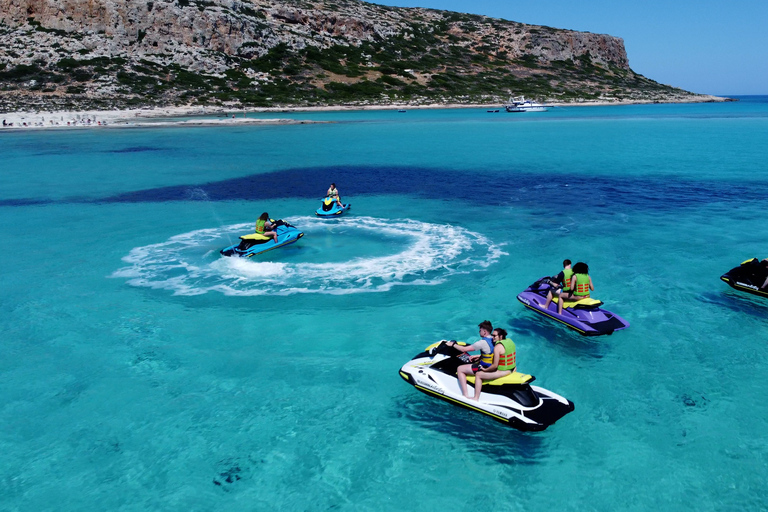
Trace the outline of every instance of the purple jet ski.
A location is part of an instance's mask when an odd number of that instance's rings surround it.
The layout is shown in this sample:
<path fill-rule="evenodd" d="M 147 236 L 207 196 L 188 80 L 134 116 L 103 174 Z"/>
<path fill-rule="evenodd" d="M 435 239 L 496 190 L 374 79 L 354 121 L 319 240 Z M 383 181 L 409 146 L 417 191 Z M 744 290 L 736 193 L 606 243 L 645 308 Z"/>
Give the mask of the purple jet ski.
<path fill-rule="evenodd" d="M 543 277 L 535 282 L 524 291 L 517 296 L 518 300 L 528 308 L 561 323 L 585 336 L 610 335 L 615 331 L 627 328 L 630 324 L 617 315 L 600 308 L 602 302 L 592 298 L 575 301 L 565 301 L 562 314 L 557 314 L 557 297 L 551 302 L 548 309 L 544 309 L 548 292 L 553 287 L 549 277 Z"/>

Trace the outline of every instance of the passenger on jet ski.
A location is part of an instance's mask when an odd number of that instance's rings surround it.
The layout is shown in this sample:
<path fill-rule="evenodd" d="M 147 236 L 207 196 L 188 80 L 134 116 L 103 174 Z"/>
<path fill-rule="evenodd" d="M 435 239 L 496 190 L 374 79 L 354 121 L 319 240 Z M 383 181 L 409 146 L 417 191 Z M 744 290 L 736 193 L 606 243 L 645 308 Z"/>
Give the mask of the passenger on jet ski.
<path fill-rule="evenodd" d="M 278 234 L 273 229 L 273 225 L 267 212 L 263 212 L 259 218 L 256 222 L 255 227 L 255 233 L 266 236 L 271 236 L 276 244 L 278 240 Z"/>
<path fill-rule="evenodd" d="M 768 275 L 760 288 L 766 290 L 768 290 Z M 765 259 L 761 261 L 761 266 L 762 264 L 763 268 L 768 269 L 768 258 Z"/>
<path fill-rule="evenodd" d="M 340 196 L 337 188 L 336 187 L 335 183 L 331 183 L 330 187 L 326 193 L 326 197 L 330 197 L 336 200 L 337 205 L 341 208 L 343 208 L 344 207 L 340 200 Z"/>
<path fill-rule="evenodd" d="M 574 272 L 571 268 L 571 260 L 566 258 L 563 262 L 563 270 L 556 276 L 550 279 L 550 285 L 552 286 L 547 295 L 544 309 L 548 309 L 549 306 L 554 296 L 560 297 L 560 299 L 572 297 L 572 290 L 570 286 L 570 282 Z M 562 311 L 562 300 L 560 300 L 559 312 L 561 315 Z M 562 296 L 563 292 L 565 292 L 565 296 Z"/>
<path fill-rule="evenodd" d="M 594 291 L 594 288 L 592 280 L 588 273 L 589 272 L 589 268 L 587 264 L 582 262 L 577 262 L 573 268 L 574 274 L 571 278 L 571 282 L 570 286 L 573 291 L 572 294 L 578 300 L 590 298 L 590 291 Z M 560 308 L 562 310 L 562 300 Z"/>
<path fill-rule="evenodd" d="M 491 366 L 479 370 L 475 374 L 474 397 L 469 397 L 477 401 L 481 394 L 483 380 L 492 380 L 504 377 L 515 371 L 516 367 L 516 347 L 514 343 L 511 339 L 506 339 L 507 331 L 500 328 L 495 328 L 492 333 L 492 337 L 494 345 L 493 360 Z"/>
<path fill-rule="evenodd" d="M 491 322 L 486 320 L 478 324 L 481 340 L 480 340 L 471 345 L 463 346 L 457 345 L 454 340 L 447 342 L 448 346 L 453 347 L 460 351 L 465 353 L 480 350 L 481 356 L 472 356 L 473 363 L 461 365 L 457 369 L 457 376 L 460 386 L 462 392 L 465 397 L 471 398 L 467 391 L 467 375 L 473 375 L 482 368 L 486 368 L 490 367 L 493 361 L 493 352 L 494 350 L 492 338 L 490 333 L 493 329 Z"/>

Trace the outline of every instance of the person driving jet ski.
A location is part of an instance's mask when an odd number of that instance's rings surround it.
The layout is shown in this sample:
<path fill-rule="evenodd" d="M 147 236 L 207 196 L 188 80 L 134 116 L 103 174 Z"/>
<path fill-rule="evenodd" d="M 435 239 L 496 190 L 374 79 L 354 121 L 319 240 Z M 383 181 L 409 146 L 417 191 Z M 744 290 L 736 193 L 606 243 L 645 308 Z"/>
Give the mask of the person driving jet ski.
<path fill-rule="evenodd" d="M 573 292 L 570 285 L 571 278 L 574 273 L 571 267 L 571 260 L 566 258 L 563 262 L 563 270 L 558 275 L 551 279 L 553 286 L 547 294 L 546 301 L 544 305 L 544 309 L 547 310 L 555 295 L 561 299 L 570 297 Z M 558 313 L 562 314 L 562 300 L 559 300 Z M 559 284 L 559 288 L 554 286 Z M 561 295 L 565 292 L 565 296 Z"/>
<path fill-rule="evenodd" d="M 343 208 L 343 205 L 340 200 L 340 196 L 337 188 L 336 187 L 335 183 L 331 183 L 331 184 L 325 196 L 335 199 L 337 204 L 340 208 Z"/>
<path fill-rule="evenodd" d="M 277 233 L 273 230 L 275 225 L 270 221 L 268 212 L 263 212 L 259 218 L 256 222 L 255 228 L 255 232 L 258 234 L 273 238 L 274 242 L 277 243 L 278 239 Z"/>
<path fill-rule="evenodd" d="M 491 335 L 493 328 L 490 321 L 486 320 L 478 324 L 481 339 L 473 344 L 466 346 L 457 345 L 455 341 L 451 340 L 445 344 L 449 345 L 464 353 L 480 350 L 481 356 L 473 356 L 470 358 L 474 363 L 462 365 L 457 368 L 457 376 L 460 386 L 462 392 L 465 397 L 471 398 L 467 391 L 467 375 L 473 375 L 482 368 L 486 368 L 490 367 L 493 361 L 493 343 Z"/>

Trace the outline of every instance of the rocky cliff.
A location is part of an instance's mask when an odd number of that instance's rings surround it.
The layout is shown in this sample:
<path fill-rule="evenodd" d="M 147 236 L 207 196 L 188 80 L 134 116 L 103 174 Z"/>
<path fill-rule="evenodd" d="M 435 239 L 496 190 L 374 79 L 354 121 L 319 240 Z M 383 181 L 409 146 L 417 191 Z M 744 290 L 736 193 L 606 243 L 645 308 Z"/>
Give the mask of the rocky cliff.
<path fill-rule="evenodd" d="M 38 103 L 111 107 L 144 104 L 217 103 L 263 106 L 335 104 L 457 102 L 499 102 L 516 93 L 552 100 L 611 98 L 653 99 L 685 92 L 664 87 L 631 71 L 622 39 L 610 36 L 527 25 L 499 19 L 426 9 L 393 8 L 352 0 L 305 1 L 299 0 L 0 0 L 0 35 L 5 40 L 0 50 L 0 108 L 11 109 Z"/>

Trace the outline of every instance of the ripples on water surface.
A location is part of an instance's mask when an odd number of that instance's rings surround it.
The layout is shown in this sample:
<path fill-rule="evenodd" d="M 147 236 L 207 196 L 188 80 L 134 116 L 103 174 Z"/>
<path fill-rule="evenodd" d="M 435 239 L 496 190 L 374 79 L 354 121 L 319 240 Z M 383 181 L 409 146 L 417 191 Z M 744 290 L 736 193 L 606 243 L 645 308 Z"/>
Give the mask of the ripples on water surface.
<path fill-rule="evenodd" d="M 767 257 L 768 103 L 754 98 L 739 103 L 564 109 L 522 117 L 480 110 L 291 114 L 335 123 L 260 127 L 2 133 L 5 167 L 0 176 L 0 233 L 3 238 L 0 330 L 2 336 L 0 508 L 10 510 L 329 510 L 472 510 L 488 500 L 488 489 L 508 491 L 508 508 L 538 510 L 694 509 L 755 510 L 765 509 L 767 406 L 768 302 L 734 292 L 718 279 L 723 272 L 752 256 Z M 517 345 L 520 369 L 536 375 L 538 384 L 572 399 L 576 410 L 542 433 L 521 433 L 417 392 L 398 377 L 399 366 L 438 338 L 472 339 L 484 318 L 508 329 Z M 556 272 L 563 257 L 589 262 L 598 298 L 632 323 L 630 329 L 602 339 L 584 338 L 533 315 L 514 296 L 538 277 Z M 223 258 L 217 252 L 248 230 L 261 211 L 287 219 L 307 234 L 297 243 L 250 260 Z M 354 206 L 348 216 L 327 222 L 311 216 L 331 180 Z"/>

